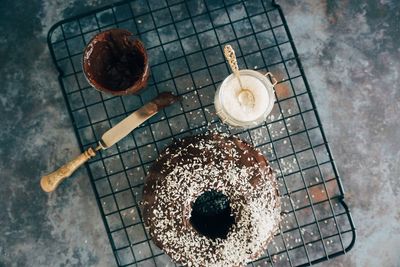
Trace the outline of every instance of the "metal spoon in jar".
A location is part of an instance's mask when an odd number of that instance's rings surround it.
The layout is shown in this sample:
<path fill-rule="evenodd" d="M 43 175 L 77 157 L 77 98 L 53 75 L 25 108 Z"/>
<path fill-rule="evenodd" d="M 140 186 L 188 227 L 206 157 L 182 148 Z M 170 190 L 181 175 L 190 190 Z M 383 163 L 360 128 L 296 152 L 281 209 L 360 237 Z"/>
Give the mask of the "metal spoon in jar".
<path fill-rule="evenodd" d="M 238 100 L 240 104 L 250 108 L 254 107 L 255 100 L 253 94 L 250 90 L 243 87 L 240 77 L 240 73 L 235 52 L 231 45 L 225 45 L 224 50 L 224 55 L 229 64 L 230 67 L 233 73 L 236 77 L 238 79 L 240 87 L 240 91 L 238 93 Z"/>

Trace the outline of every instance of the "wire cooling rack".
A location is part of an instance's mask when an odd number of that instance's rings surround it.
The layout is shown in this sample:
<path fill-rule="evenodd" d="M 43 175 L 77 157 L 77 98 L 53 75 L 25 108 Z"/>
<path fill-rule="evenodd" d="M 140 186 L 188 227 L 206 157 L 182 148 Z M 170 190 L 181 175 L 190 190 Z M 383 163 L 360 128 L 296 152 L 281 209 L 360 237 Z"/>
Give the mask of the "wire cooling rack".
<path fill-rule="evenodd" d="M 136 0 L 117 3 L 55 24 L 49 32 L 48 43 L 53 59 L 58 70 L 60 83 L 80 146 L 82 151 L 96 142 L 105 131 L 162 91 L 172 91 L 184 97 L 182 103 L 167 108 L 141 126 L 115 146 L 101 153 L 86 165 L 100 211 L 118 266 L 174 266 L 170 259 L 151 241 L 143 225 L 138 204 L 141 199 L 144 178 L 149 167 L 163 148 L 175 138 L 199 133 L 211 128 L 237 135 L 261 150 L 270 161 L 278 176 L 283 203 L 282 208 L 284 216 L 278 233 L 270 244 L 264 255 L 248 266 L 306 266 L 338 256 L 351 249 L 355 241 L 355 228 L 349 211 L 344 201 L 344 192 L 318 116 L 316 108 L 294 44 L 281 8 L 273 2 L 258 0 L 241 1 L 235 0 L 201 0 L 193 1 L 171 0 Z M 151 65 L 151 76 L 148 87 L 136 96 L 117 97 L 100 93 L 89 86 L 83 75 L 81 63 L 83 48 L 97 32 L 116 27 L 124 28 L 136 34 L 144 43 L 148 51 Z M 276 103 L 271 114 L 263 125 L 246 130 L 231 129 L 221 123 L 215 113 L 213 102 L 215 89 L 230 72 L 223 56 L 223 46 L 229 43 L 234 47 L 241 68 L 256 69 L 261 72 L 271 71 L 280 82 L 276 86 Z"/>

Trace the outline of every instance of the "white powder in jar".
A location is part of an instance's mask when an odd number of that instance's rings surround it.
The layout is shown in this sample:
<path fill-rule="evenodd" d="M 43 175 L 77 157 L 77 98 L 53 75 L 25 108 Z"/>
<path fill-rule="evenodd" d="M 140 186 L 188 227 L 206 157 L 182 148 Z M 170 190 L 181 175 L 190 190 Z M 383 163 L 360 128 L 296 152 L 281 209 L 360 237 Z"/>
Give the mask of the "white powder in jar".
<path fill-rule="evenodd" d="M 223 107 L 228 116 L 238 121 L 247 122 L 255 121 L 259 119 L 265 114 L 268 108 L 270 101 L 268 91 L 265 84 L 261 80 L 256 77 L 244 74 L 241 74 L 240 77 L 242 84 L 244 88 L 250 91 L 253 96 L 254 100 L 252 105 L 246 105 L 239 101 L 239 97 L 241 90 L 239 82 L 237 78 L 233 77 L 225 82 L 220 89 L 221 90 L 220 94 L 221 98 L 220 100 Z"/>

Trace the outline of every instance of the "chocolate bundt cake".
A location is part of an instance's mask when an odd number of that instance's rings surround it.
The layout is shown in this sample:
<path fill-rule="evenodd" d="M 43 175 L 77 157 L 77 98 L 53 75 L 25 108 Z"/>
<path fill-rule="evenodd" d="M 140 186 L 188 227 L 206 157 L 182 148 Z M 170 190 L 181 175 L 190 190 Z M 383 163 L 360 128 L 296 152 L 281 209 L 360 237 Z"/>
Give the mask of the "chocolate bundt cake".
<path fill-rule="evenodd" d="M 280 199 L 278 194 L 276 180 L 267 160 L 261 153 L 239 138 L 215 133 L 209 133 L 201 135 L 188 137 L 176 141 L 164 150 L 150 169 L 145 181 L 142 205 L 142 212 L 145 224 L 155 244 L 165 251 L 175 262 L 189 266 L 241 266 L 259 257 L 263 252 L 276 231 L 280 220 Z"/>

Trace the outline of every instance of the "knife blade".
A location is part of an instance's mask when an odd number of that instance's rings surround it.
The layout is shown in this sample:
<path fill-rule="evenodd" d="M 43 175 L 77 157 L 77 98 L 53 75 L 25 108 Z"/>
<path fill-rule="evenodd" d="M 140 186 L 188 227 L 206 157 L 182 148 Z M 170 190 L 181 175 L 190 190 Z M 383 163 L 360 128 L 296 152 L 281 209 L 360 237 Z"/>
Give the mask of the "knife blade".
<path fill-rule="evenodd" d="M 51 192 L 55 190 L 60 183 L 91 158 L 95 156 L 97 151 L 101 149 L 106 149 L 113 145 L 125 137 L 133 130 L 139 126 L 144 122 L 156 114 L 162 109 L 180 100 L 181 99 L 170 92 L 162 92 L 155 98 L 137 110 L 107 131 L 102 136 L 97 147 L 94 149 L 90 147 L 80 155 L 74 159 L 60 167 L 59 169 L 41 178 L 40 183 L 42 190 L 46 192 Z"/>
<path fill-rule="evenodd" d="M 179 98 L 171 93 L 167 92 L 160 94 L 154 99 L 137 110 L 117 124 L 102 135 L 99 145 L 102 149 L 106 149 L 110 147 L 128 135 L 131 131 L 139 126 L 144 122 L 156 114 L 163 108 L 176 102 Z"/>

